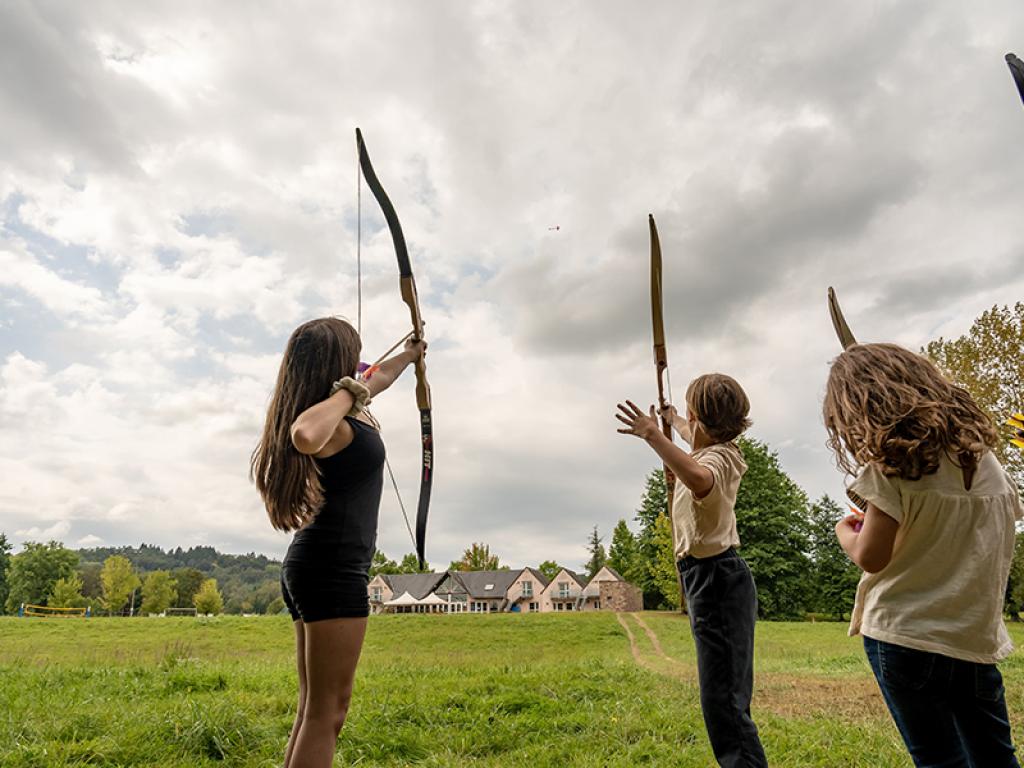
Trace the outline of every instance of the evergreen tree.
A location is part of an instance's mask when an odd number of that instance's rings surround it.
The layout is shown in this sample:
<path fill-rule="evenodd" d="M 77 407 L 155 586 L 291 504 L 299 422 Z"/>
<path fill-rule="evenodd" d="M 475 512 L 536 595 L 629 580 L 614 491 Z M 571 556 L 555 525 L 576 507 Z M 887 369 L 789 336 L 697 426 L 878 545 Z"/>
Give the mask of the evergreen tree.
<path fill-rule="evenodd" d="M 587 549 L 590 554 L 590 557 L 584 568 L 587 574 L 587 580 L 592 579 L 605 565 L 607 561 L 607 555 L 598 532 L 598 527 L 595 525 L 588 540 Z"/>
<path fill-rule="evenodd" d="M 608 565 L 618 572 L 625 579 L 634 584 L 638 584 L 640 576 L 639 572 L 642 567 L 639 557 L 639 551 L 636 538 L 629 529 L 624 519 L 620 519 L 613 532 L 612 540 L 608 554 Z"/>
<path fill-rule="evenodd" d="M 811 572 L 813 588 L 808 591 L 808 608 L 833 616 L 842 622 L 852 609 L 861 571 L 849 558 L 839 544 L 835 531 L 836 523 L 843 517 L 844 509 L 827 495 L 810 507 L 809 520 L 810 555 L 812 562 Z"/>
<path fill-rule="evenodd" d="M 808 500 L 803 490 L 785 474 L 779 465 L 777 454 L 765 444 L 742 436 L 736 441 L 743 453 L 748 469 L 740 485 L 735 506 L 743 557 L 749 564 L 756 582 L 760 617 L 781 619 L 802 617 L 807 607 L 808 575 L 810 569 L 808 531 Z"/>

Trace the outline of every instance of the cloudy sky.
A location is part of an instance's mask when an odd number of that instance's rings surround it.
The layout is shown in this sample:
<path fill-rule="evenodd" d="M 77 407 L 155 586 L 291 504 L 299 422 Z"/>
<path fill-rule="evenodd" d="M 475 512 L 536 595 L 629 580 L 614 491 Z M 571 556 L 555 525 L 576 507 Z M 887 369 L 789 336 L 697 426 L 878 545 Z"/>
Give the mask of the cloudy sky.
<path fill-rule="evenodd" d="M 152 543 L 283 554 L 289 538 L 272 531 L 246 470 L 286 338 L 295 325 L 318 315 L 357 315 L 357 224 L 362 221 L 364 357 L 374 358 L 409 328 L 389 233 L 367 189 L 358 208 L 354 128 L 359 125 L 406 230 L 427 328 L 437 454 L 427 558 L 443 566 L 472 541 L 484 541 L 507 563 L 582 562 L 588 529 L 632 517 L 654 458 L 641 442 L 615 433 L 614 406 L 619 399 L 654 400 L 648 284 L 647 213 L 657 217 L 665 256 L 665 319 L 675 399 L 694 375 L 714 370 L 732 373 L 751 394 L 755 436 L 777 449 L 784 469 L 814 497 L 843 489 L 824 446 L 819 403 L 835 342 L 825 307 L 826 287 L 836 285 L 857 336 L 917 347 L 941 335 L 960 336 L 983 309 L 1024 297 L 1024 113 L 1002 56 L 1024 50 L 1024 10 L 1018 0 L 843 3 L 587 2 L 60 3 L 6 0 L 0 6 L 0 526 L 15 543 L 56 537 L 71 546 Z M 409 375 L 376 406 L 406 506 L 416 507 L 419 422 Z M 384 493 L 379 544 L 392 557 L 412 549 L 393 492 Z"/>

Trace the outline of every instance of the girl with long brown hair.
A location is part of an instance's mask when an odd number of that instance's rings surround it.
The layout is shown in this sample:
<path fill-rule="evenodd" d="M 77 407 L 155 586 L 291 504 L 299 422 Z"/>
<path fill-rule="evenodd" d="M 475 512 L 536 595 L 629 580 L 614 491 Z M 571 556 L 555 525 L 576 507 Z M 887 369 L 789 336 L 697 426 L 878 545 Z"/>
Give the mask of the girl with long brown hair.
<path fill-rule="evenodd" d="M 865 516 L 848 515 L 835 526 L 840 545 L 864 572 L 858 586 L 849 634 L 863 634 L 866 653 L 888 707 L 916 766 L 1020 766 L 1014 753 L 1002 679 L 995 663 L 1007 657 L 1013 648 L 1002 618 L 1003 600 L 1015 543 L 1015 522 L 1024 517 L 1024 508 L 1017 488 L 991 451 L 998 437 L 993 424 L 965 390 L 948 382 L 928 359 L 892 344 L 853 344 L 832 363 L 824 404 L 824 421 L 838 467 L 856 477 L 850 488 L 852 498 L 864 501 Z"/>
<path fill-rule="evenodd" d="M 377 427 L 364 408 L 372 398 L 388 388 L 409 365 L 419 360 L 426 350 L 425 342 L 406 341 L 404 351 L 375 367 L 373 375 L 364 381 L 357 380 L 361 342 L 353 326 L 342 320 L 328 316 L 299 325 L 287 343 L 261 439 L 251 458 L 251 475 L 264 500 L 271 523 L 277 530 L 296 531 L 282 565 L 282 595 L 294 622 L 299 683 L 298 708 L 286 751 L 285 768 L 315 768 L 331 766 L 338 736 L 346 717 L 369 612 L 367 588 L 368 573 L 375 546 L 385 453 Z"/>

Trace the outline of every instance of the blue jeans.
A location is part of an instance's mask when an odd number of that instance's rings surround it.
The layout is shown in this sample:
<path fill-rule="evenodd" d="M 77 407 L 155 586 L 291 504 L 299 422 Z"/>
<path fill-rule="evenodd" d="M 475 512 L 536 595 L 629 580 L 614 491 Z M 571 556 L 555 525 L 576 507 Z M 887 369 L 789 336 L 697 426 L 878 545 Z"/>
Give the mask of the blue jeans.
<path fill-rule="evenodd" d="M 915 764 L 920 768 L 1019 768 L 1012 742 L 1002 678 L 996 665 L 973 663 L 864 637 L 864 643 L 867 656 L 887 705 Z"/>

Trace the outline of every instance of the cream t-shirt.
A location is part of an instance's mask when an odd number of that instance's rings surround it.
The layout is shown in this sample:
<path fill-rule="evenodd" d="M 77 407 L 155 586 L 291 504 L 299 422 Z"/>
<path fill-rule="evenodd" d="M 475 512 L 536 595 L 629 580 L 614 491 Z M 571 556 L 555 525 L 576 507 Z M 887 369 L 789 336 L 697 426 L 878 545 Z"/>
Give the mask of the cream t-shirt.
<path fill-rule="evenodd" d="M 747 467 L 740 450 L 733 441 L 709 446 L 693 452 L 692 457 L 703 466 L 711 470 L 714 477 L 714 486 L 704 499 L 694 499 L 692 491 L 677 478 L 673 499 L 672 520 L 676 536 L 676 560 L 688 556 L 703 558 L 719 554 L 732 547 L 738 547 L 740 543 L 738 535 L 734 508 L 739 485 Z"/>
<path fill-rule="evenodd" d="M 858 585 L 849 635 L 861 634 L 877 640 L 977 663 L 993 663 L 1008 656 L 1013 647 L 1002 618 L 1004 595 L 1015 543 L 1015 522 L 1024 518 L 1024 508 L 1015 484 L 992 453 L 986 452 L 980 461 L 970 491 L 964 488 L 962 469 L 945 457 L 936 472 L 914 481 L 885 476 L 877 465 L 867 465 L 850 488 L 899 523 L 890 563 L 879 573 L 863 575 Z"/>

